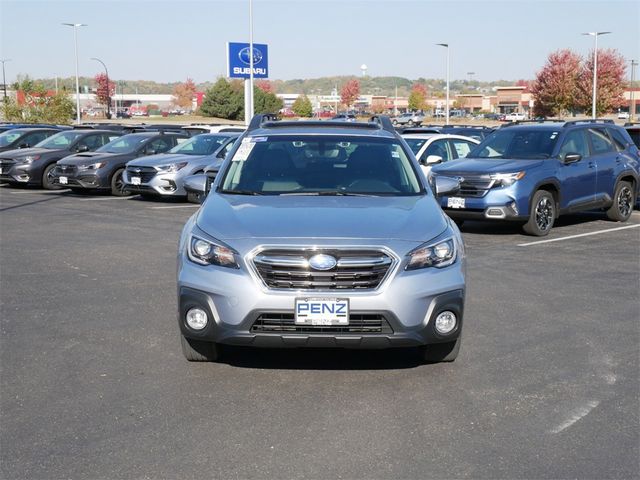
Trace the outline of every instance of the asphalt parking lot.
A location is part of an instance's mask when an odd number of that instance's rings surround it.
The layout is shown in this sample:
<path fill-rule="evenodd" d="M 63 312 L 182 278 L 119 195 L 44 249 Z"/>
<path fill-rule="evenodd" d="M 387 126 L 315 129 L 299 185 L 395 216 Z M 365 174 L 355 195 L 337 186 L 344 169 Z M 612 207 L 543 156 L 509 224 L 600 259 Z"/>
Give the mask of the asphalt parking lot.
<path fill-rule="evenodd" d="M 640 474 L 640 299 L 640 211 L 626 224 L 610 223 L 597 213 L 564 218 L 544 240 L 523 236 L 516 228 L 468 222 L 463 231 L 468 253 L 468 289 L 463 346 L 458 360 L 453 364 L 421 365 L 414 352 L 403 350 L 375 351 L 226 349 L 222 363 L 207 364 L 187 363 L 182 356 L 176 323 L 175 260 L 177 237 L 185 221 L 198 207 L 189 204 L 0 187 L 1 411 L 1 478 L 66 478 L 637 478 Z"/>

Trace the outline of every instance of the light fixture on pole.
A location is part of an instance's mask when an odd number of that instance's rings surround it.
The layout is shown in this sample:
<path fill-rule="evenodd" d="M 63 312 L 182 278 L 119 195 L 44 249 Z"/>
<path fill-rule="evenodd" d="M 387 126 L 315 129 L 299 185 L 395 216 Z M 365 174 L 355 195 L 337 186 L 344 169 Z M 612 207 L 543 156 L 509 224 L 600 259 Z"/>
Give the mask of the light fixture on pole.
<path fill-rule="evenodd" d="M 446 74 L 446 94 L 445 117 L 445 124 L 448 125 L 449 123 L 449 109 L 450 87 L 450 61 L 449 48 L 449 44 L 442 43 L 435 44 L 439 46 L 445 47 L 447 51 Z"/>
<path fill-rule="evenodd" d="M 4 100 L 6 103 L 7 93 L 6 83 L 5 70 L 5 63 L 11 61 L 11 59 L 0 59 L 0 62 L 2 62 L 2 68 L 3 82 L 4 96 Z"/>
<path fill-rule="evenodd" d="M 608 31 L 603 32 L 590 32 L 582 33 L 582 35 L 594 36 L 594 46 L 593 69 L 593 82 L 592 105 L 592 119 L 596 119 L 596 110 L 597 88 L 597 50 L 598 36 L 613 33 Z"/>
<path fill-rule="evenodd" d="M 79 86 L 78 65 L 78 59 L 77 36 L 77 31 L 78 27 L 87 26 L 87 24 L 75 23 L 62 23 L 62 25 L 69 26 L 74 28 L 74 35 L 75 57 L 75 67 L 76 89 L 76 123 L 80 124 L 81 120 L 80 111 Z"/>
<path fill-rule="evenodd" d="M 107 118 L 110 119 L 111 117 L 110 109 L 111 99 L 110 93 L 109 78 L 107 67 L 103 61 L 97 58 L 93 57 L 92 56 L 91 60 L 94 60 L 100 63 L 101 63 L 105 70 L 107 89 Z"/>

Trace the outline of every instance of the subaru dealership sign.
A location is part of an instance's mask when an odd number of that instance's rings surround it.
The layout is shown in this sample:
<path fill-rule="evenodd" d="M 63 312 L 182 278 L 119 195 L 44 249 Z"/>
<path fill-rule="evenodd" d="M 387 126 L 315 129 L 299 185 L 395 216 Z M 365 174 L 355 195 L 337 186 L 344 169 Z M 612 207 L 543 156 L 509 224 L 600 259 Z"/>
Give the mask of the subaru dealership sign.
<path fill-rule="evenodd" d="M 233 78 L 250 78 L 250 50 L 249 43 L 235 43 L 229 42 L 227 45 L 227 69 L 228 77 Z M 268 46 L 265 44 L 259 44 L 253 43 L 253 62 L 254 78 L 268 78 Z"/>

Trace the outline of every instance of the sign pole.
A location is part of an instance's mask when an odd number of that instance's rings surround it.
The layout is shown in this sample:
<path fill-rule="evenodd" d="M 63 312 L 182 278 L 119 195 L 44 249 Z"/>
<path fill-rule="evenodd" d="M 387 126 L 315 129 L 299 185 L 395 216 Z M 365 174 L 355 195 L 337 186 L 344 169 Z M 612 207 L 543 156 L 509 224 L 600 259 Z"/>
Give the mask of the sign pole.
<path fill-rule="evenodd" d="M 249 103 L 250 119 L 254 116 L 254 61 L 253 30 L 253 10 L 252 6 L 253 4 L 252 0 L 249 0 L 249 19 L 250 23 L 249 56 L 250 75 L 249 80 L 250 85 L 249 88 Z"/>

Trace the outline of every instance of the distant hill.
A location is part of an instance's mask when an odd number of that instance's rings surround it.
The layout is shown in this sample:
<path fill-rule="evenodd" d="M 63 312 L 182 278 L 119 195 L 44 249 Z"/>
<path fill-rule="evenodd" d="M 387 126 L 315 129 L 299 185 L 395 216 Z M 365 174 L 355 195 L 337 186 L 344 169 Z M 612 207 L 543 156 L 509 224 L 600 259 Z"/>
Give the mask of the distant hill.
<path fill-rule="evenodd" d="M 445 81 L 441 79 L 431 79 L 419 78 L 414 80 L 401 77 L 358 77 L 341 76 L 337 77 L 326 77 L 311 79 L 270 80 L 274 93 L 303 93 L 307 95 L 328 95 L 337 87 L 339 92 L 342 86 L 349 80 L 355 78 L 360 81 L 361 94 L 392 96 L 396 95 L 396 86 L 398 96 L 403 97 L 408 96 L 413 84 L 418 83 L 426 85 L 429 91 L 433 93 L 445 93 Z M 149 80 L 126 80 L 114 79 L 117 83 L 117 92 L 148 94 L 171 94 L 178 82 L 168 83 L 161 83 Z M 514 85 L 516 81 L 501 80 L 486 82 L 462 80 L 451 80 L 451 93 L 476 93 L 491 91 L 492 87 Z M 60 90 L 66 89 L 72 93 L 75 89 L 75 77 L 70 77 L 56 79 Z M 91 91 L 95 86 L 95 80 L 90 77 L 79 77 L 81 93 L 86 85 Z M 51 78 L 33 79 L 43 84 L 48 89 L 55 90 L 56 78 Z M 215 83 L 215 79 L 211 81 L 197 84 L 198 91 L 204 91 Z"/>

